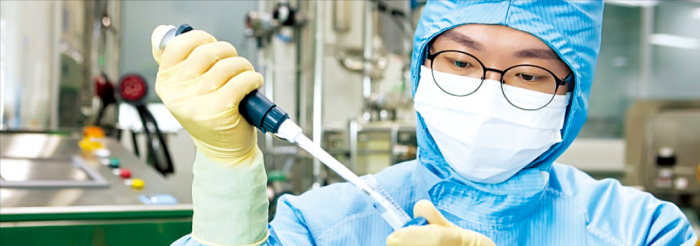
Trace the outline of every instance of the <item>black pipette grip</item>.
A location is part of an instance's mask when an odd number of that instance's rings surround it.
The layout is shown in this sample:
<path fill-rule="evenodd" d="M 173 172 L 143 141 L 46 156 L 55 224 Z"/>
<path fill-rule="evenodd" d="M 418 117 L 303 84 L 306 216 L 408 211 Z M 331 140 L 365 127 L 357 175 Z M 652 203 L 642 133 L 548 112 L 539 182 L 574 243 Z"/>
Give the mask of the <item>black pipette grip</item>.
<path fill-rule="evenodd" d="M 257 90 L 253 90 L 242 99 L 239 105 L 239 112 L 249 123 L 259 129 L 264 133 L 268 132 L 277 133 L 280 126 L 284 121 L 289 118 L 287 113 L 278 107 L 270 100 Z"/>
<path fill-rule="evenodd" d="M 179 26 L 176 31 L 175 36 L 194 30 L 193 27 L 188 24 L 183 24 Z"/>
<path fill-rule="evenodd" d="M 271 101 L 256 89 L 247 94 L 241 101 L 238 106 L 239 112 L 246 121 L 260 130 L 264 133 L 269 132 L 276 133 L 283 122 L 289 118 L 288 114 Z M 176 31 L 176 36 L 193 30 L 193 29 L 189 24 L 181 24 Z"/>

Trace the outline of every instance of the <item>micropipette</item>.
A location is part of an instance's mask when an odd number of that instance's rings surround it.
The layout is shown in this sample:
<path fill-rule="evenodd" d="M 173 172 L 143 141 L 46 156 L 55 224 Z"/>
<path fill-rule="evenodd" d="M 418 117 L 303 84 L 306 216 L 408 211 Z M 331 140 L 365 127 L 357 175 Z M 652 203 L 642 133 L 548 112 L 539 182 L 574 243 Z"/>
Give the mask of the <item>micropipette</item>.
<path fill-rule="evenodd" d="M 304 135 L 301 128 L 289 119 L 289 115 L 263 95 L 258 90 L 254 90 L 243 98 L 239 105 L 239 112 L 249 123 L 259 129 L 264 133 L 269 133 L 295 144 L 304 149 L 344 179 L 355 186 L 374 201 L 373 205 L 380 213 L 383 218 L 396 230 L 406 226 L 423 225 L 427 224 L 426 220 L 420 217 L 412 220 L 400 206 L 382 189 L 371 174 L 367 176 L 368 184 Z M 160 50 L 164 50 L 171 39 L 180 34 L 193 30 L 191 26 L 184 24 L 178 27 L 168 26 L 160 30 L 154 43 Z"/>

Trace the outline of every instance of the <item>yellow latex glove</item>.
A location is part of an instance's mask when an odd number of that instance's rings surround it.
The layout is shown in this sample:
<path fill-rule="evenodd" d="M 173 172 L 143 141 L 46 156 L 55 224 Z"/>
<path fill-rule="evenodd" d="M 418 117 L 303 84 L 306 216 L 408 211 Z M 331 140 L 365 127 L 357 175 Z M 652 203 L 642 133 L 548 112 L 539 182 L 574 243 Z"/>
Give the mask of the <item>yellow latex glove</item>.
<path fill-rule="evenodd" d="M 256 136 L 254 128 L 242 118 L 238 111 L 238 104 L 246 94 L 262 85 L 263 81 L 262 77 L 245 58 L 237 57 L 236 49 L 228 42 L 219 42 L 212 36 L 204 31 L 194 30 L 173 38 L 163 52 L 158 50 L 156 46 L 152 46 L 153 57 L 160 65 L 156 81 L 156 92 L 168 109 L 191 135 L 197 148 L 197 152 L 193 169 L 194 175 L 192 189 L 193 213 L 192 236 L 197 242 L 208 245 L 259 245 L 265 242 L 268 236 L 268 203 L 266 189 L 267 179 L 263 163 L 263 156 L 256 143 Z M 154 43 L 156 36 L 166 26 L 158 26 L 150 42 Z"/>
<path fill-rule="evenodd" d="M 424 217 L 428 221 L 429 225 L 423 226 L 414 226 L 400 229 L 391 234 L 386 241 L 387 245 L 392 246 L 408 246 L 412 245 L 431 246 L 443 245 L 446 246 L 490 246 L 495 245 L 490 239 L 483 235 L 473 231 L 460 228 L 450 222 L 434 207 L 432 203 L 426 200 L 419 200 L 414 207 L 414 217 Z"/>
<path fill-rule="evenodd" d="M 235 48 L 229 42 L 219 42 L 211 35 L 201 30 L 195 30 L 180 35 L 172 39 L 164 51 L 160 51 L 156 45 L 152 45 L 153 57 L 160 65 L 156 81 L 156 92 L 171 113 L 191 135 L 198 150 L 212 161 L 230 165 L 251 157 L 257 148 L 254 127 L 242 118 L 238 111 L 238 104 L 249 92 L 260 87 L 263 83 L 263 77 L 256 72 L 248 60 L 238 56 Z M 158 26 L 151 37 L 152 44 L 157 40 L 155 36 L 163 26 Z"/>

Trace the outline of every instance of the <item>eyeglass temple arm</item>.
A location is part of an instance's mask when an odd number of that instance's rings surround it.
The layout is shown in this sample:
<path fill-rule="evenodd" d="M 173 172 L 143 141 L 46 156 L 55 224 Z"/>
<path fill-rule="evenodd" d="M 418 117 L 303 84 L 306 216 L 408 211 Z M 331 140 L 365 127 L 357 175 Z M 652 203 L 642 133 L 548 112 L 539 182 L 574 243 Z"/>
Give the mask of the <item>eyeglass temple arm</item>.
<path fill-rule="evenodd" d="M 561 80 L 560 81 L 558 86 L 562 86 L 565 85 L 569 87 L 567 90 L 568 92 L 573 91 L 574 86 L 574 73 L 572 72 L 563 79 Z"/>

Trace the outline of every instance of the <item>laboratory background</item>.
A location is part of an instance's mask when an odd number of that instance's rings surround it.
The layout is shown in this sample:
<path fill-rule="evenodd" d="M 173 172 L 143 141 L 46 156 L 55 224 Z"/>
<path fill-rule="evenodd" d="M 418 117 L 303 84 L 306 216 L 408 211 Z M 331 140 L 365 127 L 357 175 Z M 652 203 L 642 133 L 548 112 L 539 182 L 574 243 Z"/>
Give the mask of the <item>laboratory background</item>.
<path fill-rule="evenodd" d="M 375 173 L 391 165 L 416 158 L 416 115 L 411 97 L 409 65 L 414 28 L 425 2 L 421 1 L 351 0 L 323 1 L 105 1 L 22 1 L 4 0 L 0 2 L 0 236 L 1 245 L 167 245 L 192 231 L 192 167 L 196 151 L 191 138 L 164 106 L 153 90 L 158 66 L 151 56 L 151 34 L 156 26 L 190 24 L 236 46 L 239 56 L 247 57 L 266 80 L 260 92 L 284 109 L 312 140 L 358 175 Z M 700 5 L 700 0 L 656 1 L 605 1 L 601 48 L 592 89 L 587 122 L 570 148 L 557 161 L 575 166 L 597 179 L 611 178 L 678 205 L 700 234 Z M 274 215 L 276 198 L 284 194 L 295 194 L 344 180 L 299 147 L 258 131 L 258 143 L 265 156 L 271 219 Z"/>

